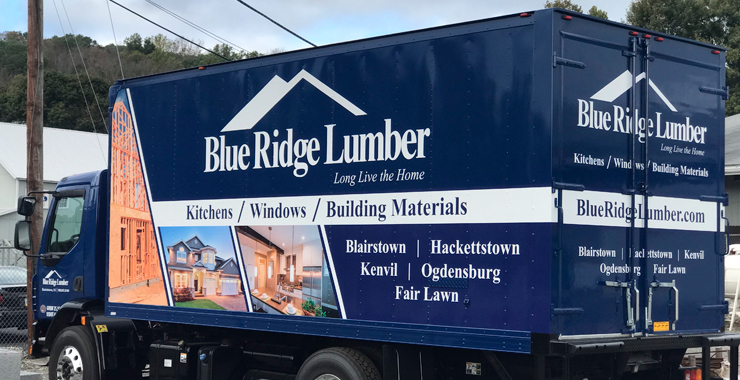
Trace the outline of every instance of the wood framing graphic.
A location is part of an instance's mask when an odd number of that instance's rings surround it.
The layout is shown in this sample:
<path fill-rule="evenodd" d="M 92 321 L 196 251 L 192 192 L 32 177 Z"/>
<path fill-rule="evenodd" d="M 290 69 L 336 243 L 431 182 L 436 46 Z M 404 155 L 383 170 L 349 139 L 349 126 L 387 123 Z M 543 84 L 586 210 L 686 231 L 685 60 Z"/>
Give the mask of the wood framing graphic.
<path fill-rule="evenodd" d="M 167 305 L 155 238 L 138 149 L 134 133 L 131 115 L 125 103 L 119 99 L 114 105 L 111 121 L 111 154 L 110 173 L 111 177 L 109 271 L 109 302 L 140 303 L 156 305 Z"/>

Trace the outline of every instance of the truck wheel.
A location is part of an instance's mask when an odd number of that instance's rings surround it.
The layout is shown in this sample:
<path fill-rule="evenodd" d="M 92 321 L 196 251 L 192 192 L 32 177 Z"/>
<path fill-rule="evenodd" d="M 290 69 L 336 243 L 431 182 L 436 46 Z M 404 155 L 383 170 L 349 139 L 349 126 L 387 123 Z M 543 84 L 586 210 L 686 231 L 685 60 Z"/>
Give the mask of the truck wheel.
<path fill-rule="evenodd" d="M 380 380 L 381 376 L 374 364 L 363 354 L 356 350 L 348 348 L 340 348 L 336 347 L 321 350 L 311 355 L 302 365 L 297 375 L 297 380 Z"/>
<path fill-rule="evenodd" d="M 49 380 L 99 380 L 98 363 L 92 335 L 85 326 L 72 326 L 66 328 L 58 335 L 51 348 L 49 366 Z"/>

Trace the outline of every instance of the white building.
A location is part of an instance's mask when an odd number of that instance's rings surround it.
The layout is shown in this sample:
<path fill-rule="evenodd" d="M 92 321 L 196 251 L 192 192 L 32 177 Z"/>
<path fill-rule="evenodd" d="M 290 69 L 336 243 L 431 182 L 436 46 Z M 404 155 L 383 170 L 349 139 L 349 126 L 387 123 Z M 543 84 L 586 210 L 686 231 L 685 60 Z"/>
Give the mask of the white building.
<path fill-rule="evenodd" d="M 108 135 L 62 129 L 44 128 L 43 170 L 44 190 L 53 190 L 61 179 L 69 175 L 104 169 L 108 166 Z M 18 197 L 26 195 L 26 178 L 27 174 L 26 155 L 26 124 L 0 123 L 0 246 L 12 245 L 15 223 L 23 218 L 16 213 L 17 201 Z M 2 265 L 2 254 L 4 250 L 0 250 L 0 265 Z M 48 203 L 48 199 L 44 205 L 46 210 Z"/>
<path fill-rule="evenodd" d="M 729 205 L 726 209 L 727 215 L 730 221 L 730 244 L 740 244 L 740 114 L 725 118 L 725 190 L 729 197 Z"/>

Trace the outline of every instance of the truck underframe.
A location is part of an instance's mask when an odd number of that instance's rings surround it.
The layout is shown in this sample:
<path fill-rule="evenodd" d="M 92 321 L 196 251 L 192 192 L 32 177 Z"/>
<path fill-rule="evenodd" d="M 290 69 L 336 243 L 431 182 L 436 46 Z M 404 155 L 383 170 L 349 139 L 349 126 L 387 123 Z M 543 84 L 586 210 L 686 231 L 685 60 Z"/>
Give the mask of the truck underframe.
<path fill-rule="evenodd" d="M 730 348 L 730 380 L 738 380 L 738 349 L 740 334 L 725 333 L 577 339 L 559 340 L 554 336 L 535 334 L 532 339 L 532 355 L 524 354 L 320 337 L 315 336 L 199 326 L 196 330 L 189 325 L 105 317 L 100 301 L 84 301 L 66 303 L 51 323 L 37 322 L 35 326 L 36 341 L 32 352 L 39 355 L 47 348 L 50 356 L 49 378 L 70 379 L 82 373 L 82 379 L 128 379 L 135 378 L 166 379 L 177 378 L 199 380 L 222 379 L 313 379 L 322 377 L 309 373 L 316 368 L 333 376 L 325 379 L 437 379 L 464 378 L 509 380 L 526 379 L 611 379 L 685 379 L 681 363 L 687 349 L 700 347 L 702 351 L 702 373 L 712 374 L 710 352 L 711 347 L 725 346 Z M 353 372 L 332 372 L 331 365 L 338 363 L 356 367 Z M 76 361 L 64 352 L 84 357 Z"/>

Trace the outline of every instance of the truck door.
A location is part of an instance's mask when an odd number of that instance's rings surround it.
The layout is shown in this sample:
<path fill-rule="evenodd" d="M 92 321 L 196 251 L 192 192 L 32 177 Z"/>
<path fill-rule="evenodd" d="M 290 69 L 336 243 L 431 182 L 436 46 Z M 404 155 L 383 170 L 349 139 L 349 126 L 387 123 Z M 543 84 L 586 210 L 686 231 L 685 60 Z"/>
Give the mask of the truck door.
<path fill-rule="evenodd" d="M 83 254 L 87 241 L 94 239 L 85 235 L 82 227 L 89 217 L 85 203 L 86 188 L 61 190 L 52 200 L 40 251 L 41 257 L 38 262 L 36 275 L 37 281 L 36 291 L 37 319 L 49 319 L 53 317 L 60 306 L 70 300 L 84 297 L 84 283 L 83 276 L 85 263 L 83 259 Z"/>
<path fill-rule="evenodd" d="M 562 27 L 553 60 L 554 72 L 553 153 L 554 203 L 559 212 L 558 225 L 554 230 L 554 259 L 557 275 L 553 276 L 553 330 L 563 335 L 634 334 L 695 330 L 717 330 L 721 304 L 721 258 L 713 253 L 710 258 L 706 253 L 719 235 L 717 194 L 721 194 L 722 131 L 723 103 L 716 94 L 722 86 L 723 70 L 709 48 L 678 41 L 657 41 L 648 35 L 615 28 L 598 29 L 574 22 L 558 20 Z M 704 52 L 707 58 L 690 57 Z"/>
<path fill-rule="evenodd" d="M 558 209 L 558 224 L 554 229 L 554 258 L 552 330 L 562 335 L 629 334 L 639 331 L 640 318 L 637 312 L 640 290 L 637 281 L 643 268 L 633 262 L 631 241 L 637 241 L 630 217 L 635 185 L 634 178 L 641 164 L 633 164 L 637 137 L 630 133 L 630 112 L 633 99 L 632 76 L 635 50 L 627 33 L 617 34 L 610 28 L 604 30 L 609 34 L 597 35 L 585 25 L 561 20 L 562 29 L 558 35 L 553 60 L 554 82 L 553 143 L 553 180 L 554 204 Z M 609 85 L 616 82 L 621 86 L 611 91 Z M 605 89 L 610 90 L 609 98 L 602 96 Z"/>
<path fill-rule="evenodd" d="M 643 268 L 642 286 L 644 323 L 641 327 L 646 333 L 695 332 L 719 331 L 724 325 L 723 313 L 724 307 L 723 265 L 725 250 L 722 221 L 724 184 L 724 98 L 728 97 L 724 83 L 724 60 L 720 52 L 708 46 L 682 44 L 683 48 L 641 35 L 639 64 L 645 79 L 640 83 L 640 109 L 653 127 L 640 148 L 647 169 L 639 181 L 645 195 L 642 210 L 639 250 Z"/>

